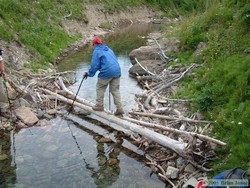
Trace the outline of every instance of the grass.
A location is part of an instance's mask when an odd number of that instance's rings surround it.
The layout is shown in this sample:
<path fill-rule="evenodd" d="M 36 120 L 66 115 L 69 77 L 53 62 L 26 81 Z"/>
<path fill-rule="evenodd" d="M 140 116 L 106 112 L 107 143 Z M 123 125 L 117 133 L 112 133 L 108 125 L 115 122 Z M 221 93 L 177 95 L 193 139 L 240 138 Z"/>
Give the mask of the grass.
<path fill-rule="evenodd" d="M 201 14 L 193 14 L 188 17 L 179 25 L 179 29 L 173 33 L 180 37 L 182 47 L 183 51 L 176 55 L 180 62 L 186 65 L 192 63 L 198 63 L 204 65 L 196 70 L 193 77 L 186 79 L 181 83 L 184 89 L 177 93 L 178 97 L 195 99 L 195 109 L 203 113 L 207 119 L 214 121 L 213 128 L 213 136 L 228 143 L 227 147 L 218 149 L 218 159 L 212 164 L 214 169 L 215 174 L 223 170 L 240 166 L 245 169 L 249 168 L 250 156 L 250 115 L 250 64 L 249 47 L 250 43 L 249 30 L 250 26 L 249 17 L 250 6 L 235 2 L 230 7 L 228 3 L 216 3 L 205 12 Z M 200 56 L 196 57 L 192 55 L 200 42 L 205 42 L 208 47 L 204 50 Z"/>
<path fill-rule="evenodd" d="M 31 65 L 25 65 L 28 67 L 32 67 L 32 71 L 36 71 L 41 68 L 45 69 L 48 68 L 49 63 L 53 62 L 62 50 L 75 41 L 81 37 L 80 35 L 70 36 L 60 27 L 62 18 L 71 13 L 70 19 L 74 19 L 83 20 L 87 18 L 83 13 L 83 6 L 80 1 L 62 0 L 58 1 L 54 0 L 49 1 L 45 0 L 37 1 L 30 1 L 26 0 L 20 1 L 13 1 L 9 0 L 7 1 L 0 1 L 0 16 L 2 20 L 0 26 L 1 30 L 0 39 L 11 42 L 10 41 L 16 40 L 20 42 L 26 46 L 30 51 L 33 54 L 34 58 L 31 63 Z"/>

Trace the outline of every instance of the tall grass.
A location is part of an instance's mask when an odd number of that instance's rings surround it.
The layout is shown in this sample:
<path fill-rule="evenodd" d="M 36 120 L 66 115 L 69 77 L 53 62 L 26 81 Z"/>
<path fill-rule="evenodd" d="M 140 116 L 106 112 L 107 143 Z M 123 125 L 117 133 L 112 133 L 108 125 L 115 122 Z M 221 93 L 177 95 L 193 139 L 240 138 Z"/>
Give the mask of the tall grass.
<path fill-rule="evenodd" d="M 130 7 L 133 7 L 142 5 L 146 2 L 143 0 L 112 0 L 89 0 L 89 2 L 94 3 L 99 3 L 103 5 L 106 12 L 110 13 L 117 12 L 121 10 L 129 10 Z"/>
<path fill-rule="evenodd" d="M 250 21 L 250 6 L 241 1 L 226 1 L 219 1 L 208 8 L 204 13 L 192 14 L 182 22 L 175 34 L 180 37 L 183 51 L 178 54 L 179 57 L 186 57 L 182 60 L 183 64 L 194 62 L 204 65 L 195 71 L 194 77 L 187 79 L 182 83 L 185 89 L 178 93 L 178 97 L 189 98 L 195 99 L 195 106 L 196 110 L 200 111 L 209 119 L 215 122 L 213 125 L 213 136 L 225 141 L 229 145 L 225 148 L 218 149 L 218 160 L 214 163 L 215 173 L 219 171 L 240 166 L 245 169 L 249 168 L 250 156 L 250 99 L 250 39 L 249 35 Z M 207 47 L 200 56 L 196 57 L 192 55 L 186 56 L 187 53 L 192 54 L 201 42 L 207 43 Z"/>
<path fill-rule="evenodd" d="M 83 4 L 79 1 L 73 0 L 59 0 L 61 1 L 52 0 L 48 1 L 48 0 L 33 1 L 25 0 L 20 1 L 4 0 L 6 1 L 0 0 L 0 16 L 2 20 L 0 26 L 1 30 L 0 39 L 8 41 L 16 40 L 22 43 L 27 46 L 34 56 L 33 65 L 29 65 L 34 70 L 38 69 L 42 67 L 44 68 L 48 67 L 48 63 L 54 61 L 61 51 L 67 47 L 67 46 L 78 39 L 81 35 L 70 36 L 65 32 L 61 26 L 61 21 L 66 15 L 71 14 L 70 19 L 76 19 L 83 20 L 87 18 L 83 13 Z"/>

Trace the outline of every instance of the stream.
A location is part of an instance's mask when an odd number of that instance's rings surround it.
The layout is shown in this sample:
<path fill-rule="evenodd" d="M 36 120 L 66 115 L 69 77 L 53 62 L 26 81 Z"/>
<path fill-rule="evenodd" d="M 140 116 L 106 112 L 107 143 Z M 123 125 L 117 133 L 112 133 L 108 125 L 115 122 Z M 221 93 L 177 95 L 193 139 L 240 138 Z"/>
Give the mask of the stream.
<path fill-rule="evenodd" d="M 0 188 L 10 187 L 21 188 L 80 188 L 84 187 L 89 188 L 104 188 L 108 187 L 115 188 L 164 188 L 165 184 L 157 177 L 145 163 L 144 153 L 138 148 L 136 143 L 122 132 L 127 132 L 117 125 L 111 124 L 118 129 L 110 128 L 111 123 L 92 114 L 89 115 L 81 114 L 81 109 L 74 109 L 79 112 L 75 114 L 64 113 L 64 116 L 58 116 L 50 121 L 50 125 L 41 127 L 35 126 L 28 128 L 22 129 L 17 132 L 11 132 L 11 134 L 1 133 L 0 148 Z M 134 100 L 134 95 L 142 91 L 135 80 L 129 76 L 128 70 L 132 66 L 128 57 L 128 52 L 145 44 L 146 40 L 145 38 L 148 33 L 158 29 L 159 27 L 149 24 L 137 24 L 120 29 L 120 31 L 107 35 L 104 42 L 113 49 L 116 54 L 121 67 L 122 73 L 120 89 L 123 106 L 126 113 L 132 109 L 136 104 Z M 76 71 L 76 83 L 68 88 L 72 92 L 76 93 L 79 87 L 82 77 L 82 72 L 89 70 L 91 55 L 93 48 L 89 44 L 78 51 L 68 55 L 58 66 L 58 71 L 62 72 L 70 70 Z M 94 104 L 96 95 L 95 89 L 97 78 L 97 74 L 95 77 L 84 80 L 78 95 Z M 111 111 L 115 110 L 112 97 L 109 93 L 107 88 L 105 95 L 105 108 Z"/>

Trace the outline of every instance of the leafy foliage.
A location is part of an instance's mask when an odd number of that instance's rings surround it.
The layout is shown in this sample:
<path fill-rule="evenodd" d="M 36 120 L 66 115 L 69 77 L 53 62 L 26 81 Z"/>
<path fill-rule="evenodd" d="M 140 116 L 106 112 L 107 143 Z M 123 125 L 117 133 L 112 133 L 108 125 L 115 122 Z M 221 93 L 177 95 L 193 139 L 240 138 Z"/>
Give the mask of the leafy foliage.
<path fill-rule="evenodd" d="M 250 159 L 250 145 L 249 141 L 250 137 L 250 115 L 250 65 L 249 46 L 250 42 L 249 31 L 249 22 L 248 18 L 249 10 L 249 4 L 245 4 L 241 1 L 224 1 L 215 3 L 203 13 L 196 15 L 192 14 L 182 23 L 176 33 L 180 37 L 183 50 L 180 54 L 187 54 L 188 50 L 192 55 L 201 42 L 206 43 L 206 47 L 199 56 L 185 56 L 187 62 L 193 61 L 204 65 L 196 70 L 192 79 L 184 79 L 182 86 L 183 90 L 178 93 L 178 97 L 191 98 L 195 101 L 195 109 L 203 112 L 204 115 L 215 122 L 213 130 L 214 136 L 227 142 L 228 146 L 219 150 L 219 154 L 218 159 L 214 165 L 216 172 L 238 166 L 247 167 Z"/>

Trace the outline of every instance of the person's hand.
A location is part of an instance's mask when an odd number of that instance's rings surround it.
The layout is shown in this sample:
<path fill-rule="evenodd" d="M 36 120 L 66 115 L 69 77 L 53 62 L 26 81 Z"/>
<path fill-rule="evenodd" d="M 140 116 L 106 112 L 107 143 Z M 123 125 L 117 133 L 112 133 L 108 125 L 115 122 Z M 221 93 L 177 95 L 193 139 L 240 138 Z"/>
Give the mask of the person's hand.
<path fill-rule="evenodd" d="M 87 79 L 88 75 L 87 72 L 84 72 L 83 74 L 83 78 L 86 79 Z"/>
<path fill-rule="evenodd" d="M 6 80 L 6 73 L 4 72 L 2 72 L 2 76 L 3 80 Z"/>

